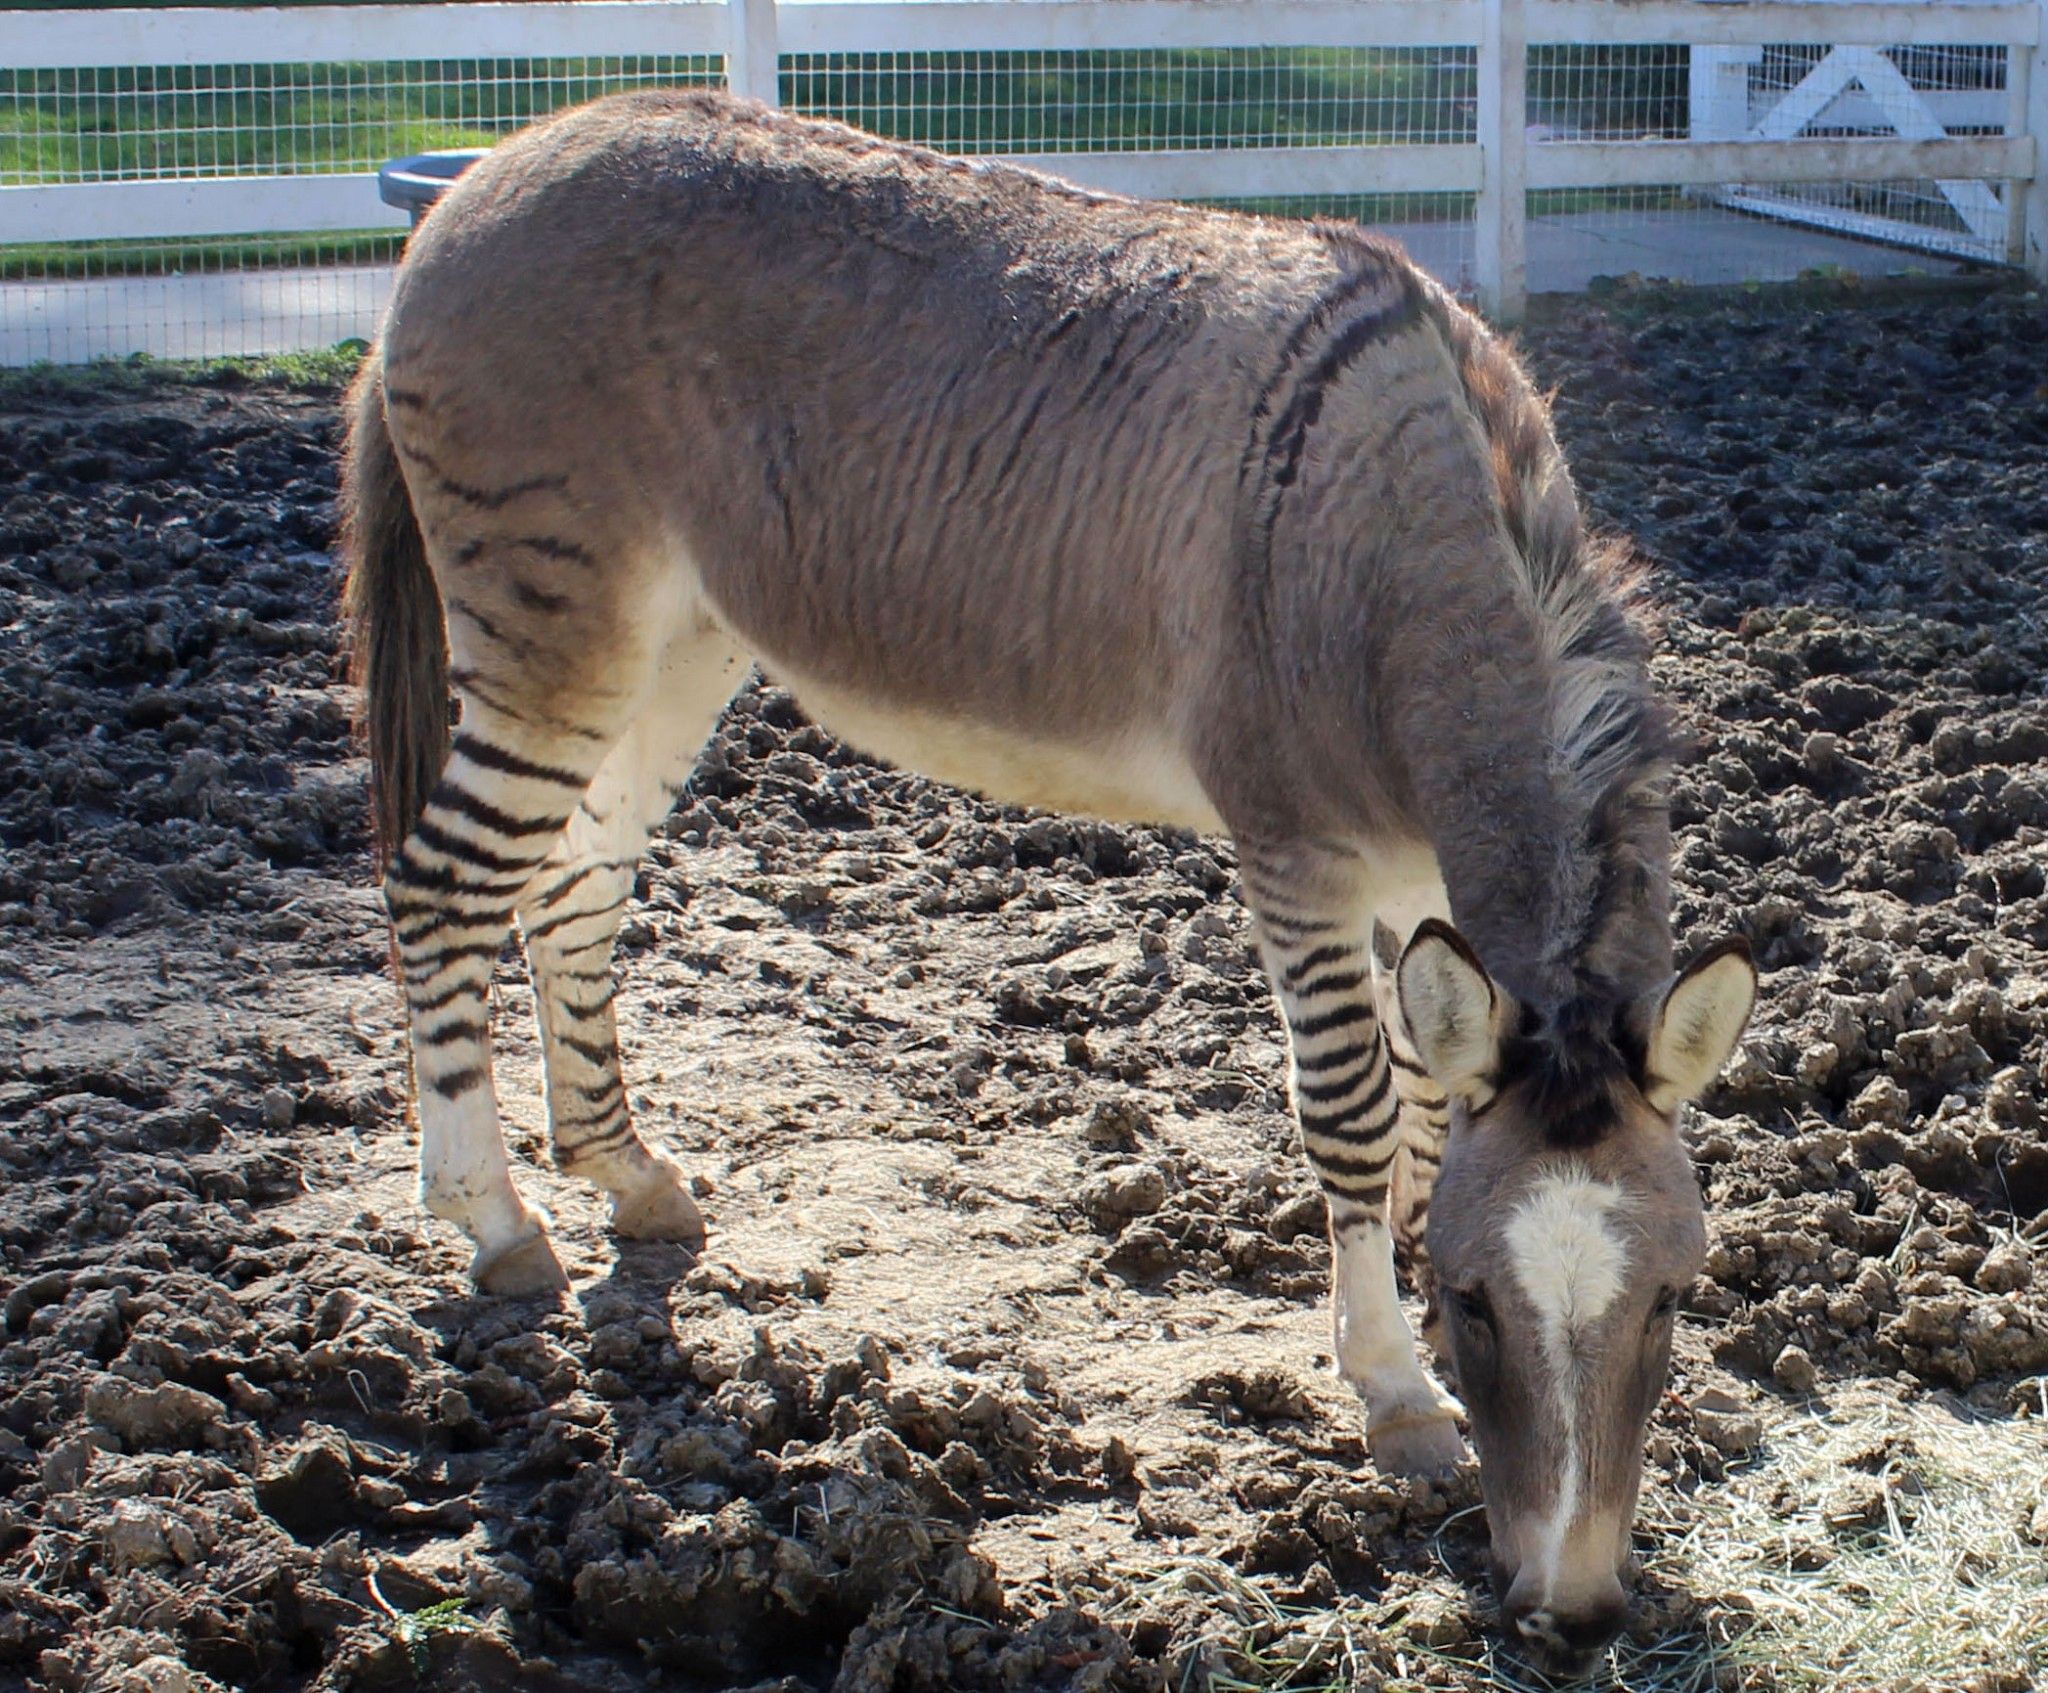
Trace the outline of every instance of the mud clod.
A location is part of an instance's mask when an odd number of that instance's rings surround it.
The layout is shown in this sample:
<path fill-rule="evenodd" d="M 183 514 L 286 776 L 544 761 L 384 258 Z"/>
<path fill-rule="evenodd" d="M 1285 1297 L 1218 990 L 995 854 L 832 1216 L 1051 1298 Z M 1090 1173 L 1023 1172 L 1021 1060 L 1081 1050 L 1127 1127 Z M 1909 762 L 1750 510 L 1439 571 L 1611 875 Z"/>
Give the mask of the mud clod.
<path fill-rule="evenodd" d="M 130 1450 L 192 1443 L 221 1428 L 227 1416 L 225 1405 L 211 1395 L 173 1381 L 150 1389 L 117 1376 L 102 1376 L 87 1386 L 84 1410 L 93 1423 L 120 1438 Z"/>

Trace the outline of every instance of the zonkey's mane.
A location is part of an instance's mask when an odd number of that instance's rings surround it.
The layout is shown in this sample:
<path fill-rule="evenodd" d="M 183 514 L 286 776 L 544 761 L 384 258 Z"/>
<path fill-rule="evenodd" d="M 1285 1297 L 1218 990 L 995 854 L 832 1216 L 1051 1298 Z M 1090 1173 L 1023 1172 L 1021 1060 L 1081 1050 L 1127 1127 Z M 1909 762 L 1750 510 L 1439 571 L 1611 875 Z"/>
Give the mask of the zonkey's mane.
<path fill-rule="evenodd" d="M 1525 1088 L 1533 1116 L 1555 1140 L 1574 1144 L 1596 1139 L 1615 1119 L 1616 1089 L 1641 1069 L 1627 1014 L 1632 999 L 1663 981 L 1670 969 L 1668 812 L 1664 783 L 1677 745 L 1669 717 L 1648 686 L 1647 662 L 1655 627 L 1642 561 L 1624 538 L 1588 532 L 1544 403 L 1507 349 L 1462 313 L 1437 316 L 1458 364 L 1464 396 L 1490 444 L 1499 505 L 1543 643 L 1549 676 L 1546 740 L 1553 773 L 1582 832 L 1560 855 L 1558 896 L 1547 914 L 1532 981 L 1513 984 L 1523 999 L 1523 1019 L 1503 1052 L 1502 1081 Z"/>

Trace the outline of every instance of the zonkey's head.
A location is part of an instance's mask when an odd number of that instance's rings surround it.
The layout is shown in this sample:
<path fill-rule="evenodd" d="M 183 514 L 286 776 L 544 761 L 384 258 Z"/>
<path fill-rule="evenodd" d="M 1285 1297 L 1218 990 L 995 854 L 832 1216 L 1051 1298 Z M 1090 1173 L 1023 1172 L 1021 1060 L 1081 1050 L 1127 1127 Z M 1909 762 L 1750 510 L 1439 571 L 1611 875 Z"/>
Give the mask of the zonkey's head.
<path fill-rule="evenodd" d="M 1491 1532 L 1493 1568 L 1507 1615 L 1523 1639 L 1554 1665 L 1579 1669 L 1620 1630 L 1628 1611 L 1624 1582 L 1647 1420 L 1667 1382 L 1675 1308 L 1701 1267 L 1705 1242 L 1703 1199 L 1675 1123 L 1680 1104 L 1706 1088 L 1733 1052 L 1753 1005 L 1757 978 L 1746 944 L 1736 939 L 1711 948 L 1658 991 L 1630 1001 L 1593 993 L 1543 1017 L 1514 1002 L 1451 926 L 1434 920 L 1419 927 L 1396 968 L 1397 997 L 1417 1053 L 1452 1101 L 1450 1128 L 1426 1236 L 1443 1318 L 1436 1338 L 1469 1412 Z"/>

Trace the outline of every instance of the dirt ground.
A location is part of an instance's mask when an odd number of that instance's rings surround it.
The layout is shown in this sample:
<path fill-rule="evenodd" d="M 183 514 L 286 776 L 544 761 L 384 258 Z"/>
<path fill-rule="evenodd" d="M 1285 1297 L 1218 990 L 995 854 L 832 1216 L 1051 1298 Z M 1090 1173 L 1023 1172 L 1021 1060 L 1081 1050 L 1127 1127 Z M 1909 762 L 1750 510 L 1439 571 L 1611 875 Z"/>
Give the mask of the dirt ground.
<path fill-rule="evenodd" d="M 744 692 L 645 868 L 623 943 L 626 1069 L 643 1126 L 698 1173 L 713 1240 L 705 1260 L 610 1242 L 591 1196 L 544 1170 L 530 994 L 515 963 L 500 971 L 499 1078 L 525 1186 L 554 1213 L 575 1290 L 558 1308 L 472 1298 L 463 1244 L 414 1205 L 404 1060 L 332 618 L 336 396 L 239 382 L 103 386 L 28 377 L 0 386 L 0 1688 L 181 1693 L 231 1689 L 1165 1689 L 1255 1685 L 1478 1686 L 1492 1663 L 1475 1485 L 1396 1485 L 1372 1473 L 1356 1403 L 1330 1372 L 1320 1203 L 1290 1138 L 1280 1034 L 1220 842 L 1004 810 L 858 759 L 765 685 Z M 1759 1443 L 1848 1392 L 1965 1404 L 2000 1425 L 2043 1410 L 2048 1369 L 2048 305 L 2012 295 L 1577 309 L 1526 337 L 1590 505 L 1660 562 L 1670 625 L 1658 672 L 1697 743 L 1677 782 L 1681 943 L 1740 928 L 1756 943 L 1765 995 L 1742 1055 L 1690 1124 L 1716 1237 L 1651 1443 L 1644 1544 L 1727 1485 Z M 1748 1598 L 1682 1575 L 1650 1580 L 1636 1646 L 1737 1634 Z M 1985 1664 L 1984 1690 L 2027 1687 L 2018 1662 Z"/>

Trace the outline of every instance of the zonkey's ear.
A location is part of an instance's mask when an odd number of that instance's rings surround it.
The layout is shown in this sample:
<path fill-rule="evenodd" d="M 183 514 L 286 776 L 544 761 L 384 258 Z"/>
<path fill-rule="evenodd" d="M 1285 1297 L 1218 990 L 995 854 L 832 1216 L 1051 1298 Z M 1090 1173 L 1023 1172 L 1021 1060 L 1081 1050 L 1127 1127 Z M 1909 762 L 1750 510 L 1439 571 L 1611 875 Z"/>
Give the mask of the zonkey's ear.
<path fill-rule="evenodd" d="M 1645 1052 L 1644 1095 L 1659 1112 L 1672 1113 L 1682 1101 L 1696 1097 L 1711 1083 L 1734 1052 L 1753 1007 L 1758 978 L 1747 941 L 1737 936 L 1715 945 L 1680 972 L 1664 996 L 1653 1023 Z"/>
<path fill-rule="evenodd" d="M 1400 1005 L 1417 1053 L 1434 1079 L 1453 1095 L 1467 1098 L 1488 1091 L 1498 1054 L 1505 1003 L 1472 948 L 1449 924 L 1431 917 L 1419 926 L 1401 956 L 1395 979 Z"/>
<path fill-rule="evenodd" d="M 1369 978 L 1374 1008 L 1390 1043 L 1407 1041 L 1399 1003 L 1396 975 L 1402 951 L 1401 937 L 1379 917 L 1373 921 L 1369 959 Z"/>
<path fill-rule="evenodd" d="M 1391 977 L 1397 968 L 1403 950 L 1400 935 L 1382 919 L 1376 916 L 1373 920 L 1371 942 L 1371 961 L 1375 969 Z"/>

